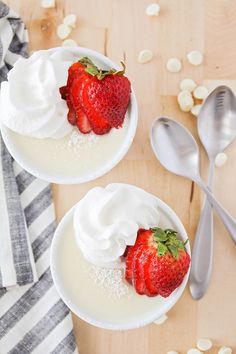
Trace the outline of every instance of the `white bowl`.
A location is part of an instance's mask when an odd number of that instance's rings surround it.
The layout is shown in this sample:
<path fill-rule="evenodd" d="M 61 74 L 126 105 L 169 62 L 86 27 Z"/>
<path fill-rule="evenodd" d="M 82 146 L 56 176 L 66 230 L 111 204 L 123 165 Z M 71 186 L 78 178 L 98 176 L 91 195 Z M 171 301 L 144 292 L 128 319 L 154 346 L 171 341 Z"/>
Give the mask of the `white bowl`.
<path fill-rule="evenodd" d="M 138 118 L 138 112 L 136 98 L 132 88 L 130 103 L 127 111 L 125 120 L 126 128 L 118 129 L 124 131 L 121 141 L 117 141 L 113 156 L 108 156 L 106 160 L 102 157 L 99 163 L 97 158 L 93 165 L 83 172 L 81 170 L 80 160 L 76 153 L 68 152 L 68 157 L 65 151 L 53 149 L 56 143 L 55 139 L 37 139 L 21 135 L 14 132 L 8 128 L 3 124 L 1 124 L 1 131 L 3 139 L 9 151 L 13 157 L 22 167 L 33 175 L 44 180 L 54 183 L 65 184 L 76 184 L 91 181 L 107 173 L 116 165 L 120 162 L 127 152 L 132 143 L 136 131 Z M 77 59 L 83 56 L 88 56 L 99 66 L 105 69 L 113 67 L 118 70 L 119 66 L 103 55 L 99 53 L 89 49 L 79 47 L 66 49 L 61 47 L 49 49 L 48 51 L 52 53 L 59 51 L 63 51 L 68 50 L 74 54 Z M 111 135 L 109 144 L 113 145 L 116 143 Z M 109 133 L 101 137 L 104 139 L 109 139 Z M 116 129 L 112 129 L 112 134 L 116 134 Z M 64 156 L 64 162 L 61 163 L 62 156 Z M 88 159 L 92 158 L 89 154 L 88 150 Z"/>
<path fill-rule="evenodd" d="M 115 300 L 103 294 L 99 286 L 94 283 L 92 279 L 89 280 L 83 264 L 90 264 L 83 257 L 79 250 L 74 237 L 73 220 L 74 206 L 68 211 L 59 224 L 57 228 L 52 242 L 51 251 L 51 260 L 50 260 L 52 275 L 57 290 L 62 299 L 75 314 L 87 322 L 101 328 L 116 330 L 124 330 L 136 328 L 149 324 L 159 318 L 173 307 L 184 291 L 189 275 L 189 270 L 181 284 L 167 299 L 160 296 L 151 298 L 137 294 L 129 284 L 131 295 L 125 296 Z M 152 196 L 158 200 L 160 216 L 160 226 L 167 228 L 171 227 L 177 230 L 181 239 L 186 240 L 187 236 L 185 229 L 179 218 L 171 208 L 157 197 Z M 186 248 L 190 255 L 190 247 L 188 242 Z M 99 294 L 96 293 L 96 287 L 99 288 Z"/>

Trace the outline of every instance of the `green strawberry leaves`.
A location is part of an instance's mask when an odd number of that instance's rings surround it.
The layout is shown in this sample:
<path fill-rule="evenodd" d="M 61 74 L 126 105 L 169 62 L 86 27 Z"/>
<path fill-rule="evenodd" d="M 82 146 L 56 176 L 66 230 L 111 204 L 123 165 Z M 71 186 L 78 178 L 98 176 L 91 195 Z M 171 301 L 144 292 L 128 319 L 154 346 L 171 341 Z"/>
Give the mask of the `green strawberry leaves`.
<path fill-rule="evenodd" d="M 153 228 L 152 231 L 154 232 L 154 236 L 153 234 L 155 240 L 161 242 L 163 242 L 167 241 L 168 237 L 168 236 L 164 230 L 160 228 L 156 227 L 157 228 Z"/>
<path fill-rule="evenodd" d="M 177 231 L 170 229 L 166 229 L 164 230 L 158 227 L 154 228 L 152 228 L 154 241 L 158 242 L 157 243 L 157 257 L 163 256 L 169 251 L 176 260 L 178 260 L 179 252 L 180 249 L 185 250 L 185 245 L 188 241 L 188 239 L 184 242 L 178 239 L 177 238 Z"/>
<path fill-rule="evenodd" d="M 121 64 L 123 69 L 122 70 L 118 70 L 114 69 L 106 70 L 98 69 L 98 68 L 88 57 L 84 57 L 80 59 L 79 62 L 86 67 L 85 70 L 87 73 L 93 76 L 95 76 L 100 80 L 104 79 L 106 76 L 111 75 L 124 75 L 125 71 L 125 65 L 122 61 Z"/>
<path fill-rule="evenodd" d="M 166 245 L 164 243 L 160 242 L 158 242 L 158 247 L 157 254 L 158 258 L 160 256 L 166 255 L 164 254 L 166 253 L 168 249 Z"/>

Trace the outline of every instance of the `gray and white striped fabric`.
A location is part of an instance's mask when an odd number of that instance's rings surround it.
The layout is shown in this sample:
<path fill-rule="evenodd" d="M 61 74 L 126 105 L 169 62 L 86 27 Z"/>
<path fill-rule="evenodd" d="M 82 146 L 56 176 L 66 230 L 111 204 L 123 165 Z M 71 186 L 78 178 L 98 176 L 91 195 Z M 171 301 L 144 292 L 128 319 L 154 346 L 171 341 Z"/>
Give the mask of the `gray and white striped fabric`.
<path fill-rule="evenodd" d="M 50 244 L 55 230 L 55 216 L 50 185 L 46 182 L 39 180 L 25 171 L 13 160 L 0 137 L 0 270 L 0 354 L 26 354 L 30 353 L 41 354 L 53 353 L 58 354 L 78 353 L 73 332 L 71 315 L 68 309 L 60 299 L 52 280 L 49 263 Z M 27 33 L 20 18 L 6 5 L 0 1 L 0 82 L 7 79 L 7 73 L 19 56 L 27 56 Z"/>

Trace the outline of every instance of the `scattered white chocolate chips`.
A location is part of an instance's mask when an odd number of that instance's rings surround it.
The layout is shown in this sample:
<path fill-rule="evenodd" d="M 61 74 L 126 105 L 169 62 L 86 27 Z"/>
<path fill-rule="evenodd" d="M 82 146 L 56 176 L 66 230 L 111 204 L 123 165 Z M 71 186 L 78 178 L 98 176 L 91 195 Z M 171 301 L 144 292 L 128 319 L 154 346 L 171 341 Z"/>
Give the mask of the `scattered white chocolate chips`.
<path fill-rule="evenodd" d="M 62 46 L 71 47 L 73 47 L 78 46 L 77 42 L 75 40 L 71 39 L 66 39 L 62 42 Z"/>
<path fill-rule="evenodd" d="M 168 318 L 169 317 L 165 314 L 163 315 L 153 322 L 154 323 L 158 325 L 160 325 L 164 323 Z"/>
<path fill-rule="evenodd" d="M 190 92 L 186 90 L 182 90 L 184 91 L 180 91 L 177 97 L 177 100 L 179 104 L 180 104 L 180 103 L 184 97 L 187 97 L 185 96 L 192 98 L 192 96 Z"/>
<path fill-rule="evenodd" d="M 208 89 L 204 86 L 197 86 L 194 91 L 193 94 L 193 95 L 196 99 L 200 99 L 203 100 L 207 97 L 208 93 Z"/>
<path fill-rule="evenodd" d="M 197 86 L 197 85 L 194 80 L 190 79 L 183 79 L 180 83 L 180 88 L 181 90 L 185 90 L 191 92 L 195 91 L 194 90 Z"/>
<path fill-rule="evenodd" d="M 192 108 L 194 104 L 194 102 L 192 96 L 190 92 L 186 90 L 179 92 L 177 99 L 180 107 L 182 111 L 187 112 L 189 112 Z"/>
<path fill-rule="evenodd" d="M 199 339 L 197 342 L 197 348 L 202 351 L 206 351 L 212 348 L 212 344 L 213 345 L 211 340 L 209 339 L 208 339 L 202 338 L 204 339 Z"/>
<path fill-rule="evenodd" d="M 151 3 L 153 4 L 148 5 L 146 9 L 146 14 L 149 16 L 158 16 L 160 12 L 160 8 L 159 4 L 155 3 Z"/>
<path fill-rule="evenodd" d="M 224 153 L 222 152 L 218 154 L 217 155 L 215 159 L 215 164 L 218 168 L 219 167 L 223 166 L 226 162 L 228 158 L 228 156 Z"/>
<path fill-rule="evenodd" d="M 197 86 L 192 93 L 192 90 L 196 84 L 193 80 L 189 79 L 184 79 L 186 80 L 182 80 L 180 84 L 180 88 L 185 88 L 181 91 L 180 91 L 177 97 L 177 100 L 182 111 L 187 112 L 191 111 L 191 112 L 194 116 L 198 116 L 199 113 L 201 108 L 202 104 L 195 104 L 194 99 L 203 100 L 207 97 L 208 93 L 208 91 L 206 87 L 202 86 Z"/>
<path fill-rule="evenodd" d="M 232 354 L 232 349 L 230 347 L 226 347 L 224 346 L 223 348 L 222 346 L 218 352 L 218 354 Z"/>
<path fill-rule="evenodd" d="M 171 58 L 167 60 L 166 66 L 167 70 L 172 73 L 176 73 L 180 71 L 182 67 L 181 61 L 177 58 Z"/>
<path fill-rule="evenodd" d="M 63 23 L 68 26 L 74 28 L 75 28 L 76 24 L 76 22 L 77 18 L 75 14 L 70 14 L 66 16 L 65 16 L 63 20 Z"/>
<path fill-rule="evenodd" d="M 182 111 L 187 112 L 191 111 L 192 107 L 194 106 L 194 102 L 192 97 L 186 95 L 182 97 L 179 104 Z"/>
<path fill-rule="evenodd" d="M 202 64 L 203 60 L 203 56 L 201 52 L 196 50 L 192 51 L 187 54 L 187 58 L 190 64 L 195 65 L 193 66 L 197 66 L 201 64 Z"/>
<path fill-rule="evenodd" d="M 201 354 L 203 353 L 196 348 L 192 348 L 188 350 L 187 353 L 188 354 Z"/>
<path fill-rule="evenodd" d="M 140 51 L 138 57 L 138 62 L 142 64 L 146 63 L 152 60 L 153 56 L 153 52 L 152 51 L 148 49 L 143 49 L 145 50 Z"/>
<path fill-rule="evenodd" d="M 60 24 L 57 28 L 57 34 L 60 39 L 64 39 L 68 37 L 71 32 L 71 27 L 70 27 L 67 25 L 63 23 L 64 24 Z"/>
<path fill-rule="evenodd" d="M 42 0 L 41 2 L 41 6 L 44 8 L 54 8 L 55 6 L 55 0 Z"/>
<path fill-rule="evenodd" d="M 191 109 L 191 113 L 195 116 L 197 117 L 199 114 L 200 110 L 202 106 L 202 104 L 196 104 L 198 105 L 194 105 Z"/>
<path fill-rule="evenodd" d="M 202 338 L 197 341 L 197 348 L 192 348 L 187 351 L 187 354 L 203 354 L 209 350 L 213 347 L 213 344 L 211 340 L 210 339 Z M 233 352 L 231 348 L 229 347 L 223 346 L 219 349 L 218 354 L 232 354 Z M 169 351 L 168 350 L 167 354 L 178 354 L 178 352 L 176 351 L 171 351 L 173 350 Z"/>

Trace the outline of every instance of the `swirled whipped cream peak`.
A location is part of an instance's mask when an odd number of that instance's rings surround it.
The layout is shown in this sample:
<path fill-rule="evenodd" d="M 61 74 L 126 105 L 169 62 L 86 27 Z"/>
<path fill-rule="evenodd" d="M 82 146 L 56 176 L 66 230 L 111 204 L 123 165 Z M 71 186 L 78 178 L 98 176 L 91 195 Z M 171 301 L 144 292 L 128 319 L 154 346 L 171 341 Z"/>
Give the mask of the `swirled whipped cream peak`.
<path fill-rule="evenodd" d="M 28 58 L 19 58 L 8 75 L 8 81 L 3 82 L 1 86 L 0 105 L 0 118 L 7 127 L 16 132 L 24 135 L 39 138 L 60 138 L 70 133 L 73 128 L 67 120 L 67 115 L 68 109 L 65 101 L 61 99 L 59 88 L 67 82 L 68 69 L 75 59 L 72 53 L 66 50 L 59 49 L 54 51 L 46 50 L 38 51 Z"/>
<path fill-rule="evenodd" d="M 158 202 L 155 197 L 141 189 L 130 185 L 114 183 L 116 184 L 110 184 L 106 187 L 96 187 L 90 190 L 80 202 L 76 205 L 73 218 L 76 241 L 85 258 L 90 262 L 98 266 L 114 268 L 122 266 L 121 257 L 124 253 L 127 246 L 136 244 L 137 231 L 141 228 L 147 229 L 157 226 L 159 222 Z"/>

